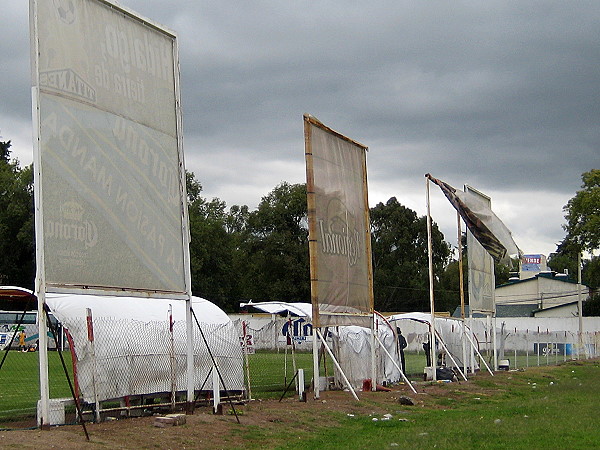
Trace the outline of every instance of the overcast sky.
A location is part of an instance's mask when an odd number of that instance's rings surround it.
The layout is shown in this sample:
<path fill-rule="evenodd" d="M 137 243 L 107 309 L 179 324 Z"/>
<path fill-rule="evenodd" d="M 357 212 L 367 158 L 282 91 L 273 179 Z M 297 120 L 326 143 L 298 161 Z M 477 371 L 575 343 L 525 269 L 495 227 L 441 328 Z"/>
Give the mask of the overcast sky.
<path fill-rule="evenodd" d="M 175 31 L 179 38 L 186 166 L 202 182 L 205 196 L 255 208 L 262 197 L 283 181 L 302 183 L 305 177 L 302 113 L 310 113 L 330 127 L 369 147 L 368 159 L 369 197 L 372 206 L 393 196 L 420 215 L 426 214 L 425 172 L 458 187 L 468 184 L 492 197 L 493 210 L 511 230 L 517 244 L 526 253 L 552 253 L 563 236 L 564 206 L 581 186 L 581 173 L 600 166 L 600 1 L 588 1 L 375 1 L 333 0 L 314 2 L 271 0 L 238 1 L 214 0 L 127 0 L 119 3 Z M 32 161 L 28 1 L 3 1 L 0 100 L 0 136 L 13 142 L 13 155 L 26 165 Z M 456 214 L 438 188 L 432 185 L 432 215 L 449 242 L 456 243 Z"/>

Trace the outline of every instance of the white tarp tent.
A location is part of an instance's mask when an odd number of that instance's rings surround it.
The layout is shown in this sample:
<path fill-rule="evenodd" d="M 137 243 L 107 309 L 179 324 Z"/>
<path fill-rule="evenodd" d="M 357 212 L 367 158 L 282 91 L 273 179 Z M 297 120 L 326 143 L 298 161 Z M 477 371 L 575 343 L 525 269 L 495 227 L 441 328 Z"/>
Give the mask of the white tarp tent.
<path fill-rule="evenodd" d="M 309 303 L 303 303 L 299 302 L 295 303 L 281 302 L 262 302 L 256 303 L 251 302 L 247 303 L 241 303 L 239 307 L 255 307 L 260 310 L 272 314 L 280 314 L 288 312 L 292 315 L 308 318 L 310 321 L 312 318 L 312 305 Z"/>
<path fill-rule="evenodd" d="M 355 388 L 363 387 L 363 380 L 371 378 L 371 329 L 358 326 L 329 327 L 326 339 L 331 339 L 333 346 L 333 352 L 351 384 Z M 307 303 L 265 302 L 240 304 L 244 307 L 253 307 L 271 314 L 277 314 L 288 313 L 312 320 L 312 305 Z M 377 385 L 386 382 L 396 382 L 401 380 L 401 374 L 384 351 L 379 349 L 377 353 Z M 383 319 L 377 318 L 377 336 L 391 355 L 396 359 L 396 363 L 399 364 L 399 357 L 396 342 L 396 337 L 391 327 Z M 335 369 L 334 376 L 336 385 L 343 386 L 341 375 Z"/>
<path fill-rule="evenodd" d="M 333 350 L 348 379 L 354 388 L 362 388 L 364 380 L 371 378 L 371 329 L 357 326 L 341 326 L 331 330 L 333 345 Z M 385 352 L 377 346 L 376 354 L 377 376 L 376 383 L 380 385 L 402 381 L 400 371 Z M 377 336 L 387 351 L 395 360 L 396 364 L 401 364 L 397 346 L 396 336 L 391 328 L 382 320 L 378 318 L 377 322 Z M 336 369 L 336 383 L 342 386 L 339 376 Z"/>
<path fill-rule="evenodd" d="M 136 395 L 182 391 L 186 390 L 186 341 L 185 302 L 176 300 L 61 294 L 47 294 L 46 301 L 53 314 L 68 331 L 74 357 L 77 386 L 85 401 L 91 402 Z M 225 382 L 224 388 L 230 391 L 244 391 L 243 358 L 238 335 L 232 322 L 220 308 L 208 301 L 194 296 L 191 305 Z M 211 374 L 213 364 L 198 327 L 194 323 L 194 389 L 212 390 Z M 91 309 L 93 328 L 93 342 L 88 332 L 87 308 Z"/>
<path fill-rule="evenodd" d="M 445 353 L 445 365 L 449 367 L 463 366 L 463 323 L 458 319 L 446 317 L 436 317 L 435 322 L 435 326 L 437 338 L 440 339 L 450 354 L 448 355 L 442 345 L 438 341 L 436 354 Z M 423 351 L 423 343 L 428 343 L 430 339 L 429 328 L 432 314 L 419 312 L 398 314 L 387 317 L 388 321 L 395 327 L 399 327 L 407 340 L 408 345 L 407 351 Z"/>

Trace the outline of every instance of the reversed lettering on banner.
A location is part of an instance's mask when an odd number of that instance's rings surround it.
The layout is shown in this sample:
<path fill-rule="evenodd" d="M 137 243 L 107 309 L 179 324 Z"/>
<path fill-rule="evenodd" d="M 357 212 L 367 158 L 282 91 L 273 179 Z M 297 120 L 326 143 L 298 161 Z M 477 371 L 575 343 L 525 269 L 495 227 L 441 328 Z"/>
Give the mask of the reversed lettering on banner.
<path fill-rule="evenodd" d="M 41 223 L 46 286 L 93 286 L 115 288 L 120 292 L 134 290 L 169 292 L 182 295 L 189 291 L 186 282 L 189 267 L 184 263 L 188 237 L 185 227 L 184 169 L 180 154 L 181 136 L 178 97 L 178 70 L 175 35 L 110 3 L 98 0 L 50 0 L 34 2 L 36 53 L 39 148 L 39 166 L 41 185 L 35 187 L 41 194 Z"/>

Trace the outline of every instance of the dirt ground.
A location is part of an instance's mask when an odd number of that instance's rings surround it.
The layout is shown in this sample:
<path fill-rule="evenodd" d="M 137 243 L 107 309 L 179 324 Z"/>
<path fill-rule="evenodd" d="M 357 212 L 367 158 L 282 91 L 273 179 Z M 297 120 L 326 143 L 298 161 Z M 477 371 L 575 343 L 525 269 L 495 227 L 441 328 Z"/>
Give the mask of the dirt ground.
<path fill-rule="evenodd" d="M 358 392 L 359 403 L 346 391 L 323 391 L 319 399 L 314 399 L 312 393 L 307 393 L 307 402 L 300 402 L 297 396 L 284 398 L 280 403 L 278 399 L 260 401 L 256 400 L 234 406 L 241 423 L 238 424 L 229 404 L 223 407 L 224 415 L 212 415 L 212 409 L 205 407 L 196 409 L 193 415 L 186 415 L 186 424 L 177 426 L 156 427 L 154 416 L 105 421 L 99 424 L 85 423 L 91 440 L 87 441 L 82 425 L 69 425 L 53 427 L 48 430 L 20 430 L 0 431 L 0 447 L 25 449 L 32 448 L 59 448 L 63 449 L 94 448 L 126 449 L 133 448 L 187 449 L 255 448 L 269 448 L 309 434 L 312 430 L 325 427 L 336 422 L 334 415 L 347 414 L 381 417 L 385 414 L 405 414 L 410 417 L 411 409 L 425 407 L 436 408 L 436 401 L 441 395 L 445 398 L 457 393 L 474 392 L 482 393 L 482 388 L 473 383 L 450 383 L 446 385 L 419 382 L 415 387 L 418 393 L 414 394 L 407 386 L 401 385 L 388 392 Z M 413 407 L 400 404 L 400 397 L 408 397 L 414 401 Z"/>

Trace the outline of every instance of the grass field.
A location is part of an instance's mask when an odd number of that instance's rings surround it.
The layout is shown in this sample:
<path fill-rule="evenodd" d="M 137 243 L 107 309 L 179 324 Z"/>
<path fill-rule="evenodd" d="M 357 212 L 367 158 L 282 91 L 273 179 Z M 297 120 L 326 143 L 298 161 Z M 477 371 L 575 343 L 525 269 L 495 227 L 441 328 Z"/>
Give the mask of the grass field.
<path fill-rule="evenodd" d="M 0 422 L 35 416 L 39 390 L 38 353 L 21 353 L 17 351 L 10 351 L 3 367 L 0 371 Z M 294 376 L 294 365 L 291 353 L 260 351 L 253 355 L 249 355 L 250 377 L 253 398 L 263 399 L 280 397 Z M 57 352 L 49 352 L 50 398 L 71 397 L 71 395 Z M 406 364 L 409 377 L 414 380 L 422 380 L 422 369 L 425 364 L 425 354 L 406 353 Z M 302 368 L 305 372 L 305 385 L 308 390 L 313 370 L 312 353 L 297 352 L 295 356 L 296 368 Z M 517 355 L 517 366 L 514 366 L 514 359 L 506 355 L 511 361 L 511 367 L 524 367 L 537 365 L 537 355 Z M 560 360 L 541 358 L 540 365 L 560 363 Z M 69 352 L 62 352 L 69 371 L 71 368 L 71 357 Z M 327 359 L 327 375 L 333 375 L 333 363 Z M 292 385 L 288 394 L 290 396 L 294 395 L 295 390 Z M 321 376 L 326 375 L 322 369 Z"/>
<path fill-rule="evenodd" d="M 4 365 L 0 371 L 0 421 L 13 420 L 36 415 L 37 401 L 39 397 L 39 380 L 38 353 L 23 353 L 16 351 L 10 351 Z M 279 398 L 294 376 L 294 363 L 291 353 L 279 352 L 259 351 L 249 357 L 250 378 L 253 398 Z M 71 395 L 57 351 L 48 352 L 49 364 L 50 398 L 70 397 Z M 305 386 L 308 388 L 313 375 L 313 366 L 312 353 L 298 352 L 295 355 L 296 368 L 305 370 Z M 408 370 L 422 368 L 425 360 L 424 355 L 408 354 L 406 358 Z M 70 352 L 62 352 L 63 355 L 71 377 L 71 357 Z M 333 375 L 333 363 L 327 357 L 327 375 Z M 290 389 L 289 395 L 293 395 L 295 391 L 293 384 Z M 320 376 L 326 375 L 324 369 Z"/>
<path fill-rule="evenodd" d="M 122 448 L 129 442 L 137 447 L 184 446 L 191 448 L 243 448 L 248 449 L 271 448 L 335 449 L 438 448 L 454 449 L 475 448 L 555 449 L 600 448 L 600 418 L 598 407 L 600 387 L 600 360 L 586 360 L 498 373 L 492 377 L 482 372 L 465 383 L 417 383 L 418 394 L 412 394 L 406 389 L 396 392 L 360 393 L 360 402 L 354 401 L 348 393 L 340 392 L 326 403 L 312 400 L 305 404 L 289 398 L 283 405 L 276 400 L 252 402 L 242 408 L 242 423 L 238 424 L 229 417 L 198 414 L 190 418 L 189 425 L 158 431 L 147 422 L 126 421 L 112 422 L 116 426 L 99 425 L 91 430 L 97 446 L 104 448 L 116 445 Z M 81 429 L 74 428 L 45 435 L 47 439 L 70 441 L 82 439 Z M 37 439 L 38 434 L 7 434 L 2 436 L 7 446 L 9 438 L 16 445 L 26 438 Z M 280 355 L 266 354 L 263 365 L 276 367 L 281 362 Z M 397 402 L 398 395 L 409 395 L 415 399 L 416 406 L 404 406 Z M 306 354 L 301 364 L 310 363 L 310 355 Z M 8 391 L 2 386 L 2 396 Z"/>
<path fill-rule="evenodd" d="M 444 384 L 430 406 L 417 409 L 398 406 L 389 410 L 392 416 L 389 420 L 374 420 L 373 416 L 350 417 L 342 411 L 337 417 L 338 425 L 306 437 L 289 445 L 285 444 L 276 448 L 330 449 L 337 448 L 435 448 L 455 449 L 462 448 L 569 449 L 600 448 L 600 418 L 598 414 L 598 397 L 600 390 L 600 363 L 596 360 L 575 361 L 552 367 L 536 367 L 521 371 L 503 373 L 495 377 L 474 377 L 470 389 L 464 390 L 454 383 Z"/>
<path fill-rule="evenodd" d="M 31 416 L 36 414 L 37 404 L 39 397 L 39 368 L 37 352 L 28 352 L 24 353 L 15 350 L 10 351 L 0 372 L 0 421 L 9 419 L 13 420 L 18 418 Z M 48 353 L 49 379 L 50 398 L 70 397 L 71 395 L 58 352 L 53 351 Z M 71 357 L 69 352 L 62 352 L 68 369 L 71 375 Z"/>

